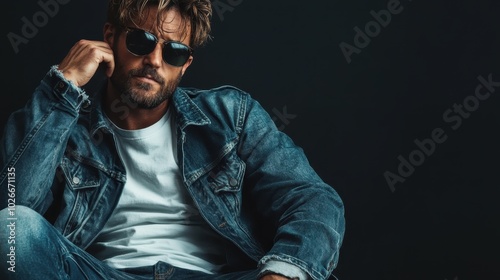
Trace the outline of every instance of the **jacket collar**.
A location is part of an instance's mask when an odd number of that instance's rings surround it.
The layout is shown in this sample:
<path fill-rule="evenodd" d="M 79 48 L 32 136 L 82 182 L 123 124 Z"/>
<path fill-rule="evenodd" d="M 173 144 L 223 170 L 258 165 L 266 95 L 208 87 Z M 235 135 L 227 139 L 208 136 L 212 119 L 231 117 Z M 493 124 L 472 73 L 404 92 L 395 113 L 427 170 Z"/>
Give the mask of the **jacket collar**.
<path fill-rule="evenodd" d="M 195 103 L 192 99 L 193 91 L 186 88 L 178 87 L 174 93 L 172 97 L 172 101 L 175 109 L 178 126 L 182 129 L 189 125 L 206 125 L 211 123 L 209 118 L 203 112 Z"/>
<path fill-rule="evenodd" d="M 194 93 L 192 90 L 185 88 L 177 87 L 172 97 L 171 101 L 175 111 L 176 119 L 178 126 L 182 129 L 189 125 L 205 125 L 210 124 L 210 120 L 194 102 L 191 97 Z M 102 107 L 103 99 L 107 86 L 107 81 L 104 81 L 98 90 L 95 94 L 92 99 L 90 111 L 90 126 L 89 130 L 92 137 L 95 137 L 96 133 L 101 129 L 108 133 L 113 134 L 112 129 L 110 128 Z"/>

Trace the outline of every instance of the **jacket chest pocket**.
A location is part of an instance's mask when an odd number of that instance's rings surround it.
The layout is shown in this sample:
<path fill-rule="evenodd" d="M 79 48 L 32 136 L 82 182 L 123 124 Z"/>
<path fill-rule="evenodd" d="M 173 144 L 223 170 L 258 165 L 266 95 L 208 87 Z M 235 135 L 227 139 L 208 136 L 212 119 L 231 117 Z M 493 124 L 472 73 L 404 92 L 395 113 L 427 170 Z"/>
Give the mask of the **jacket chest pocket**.
<path fill-rule="evenodd" d="M 67 184 L 71 189 L 76 191 L 81 190 L 90 189 L 98 187 L 100 182 L 98 174 L 98 170 L 92 167 L 84 165 L 80 162 L 64 157 L 61 165 Z"/>
<path fill-rule="evenodd" d="M 217 197 L 218 197 L 234 211 L 239 212 L 241 201 L 241 193 L 245 168 L 244 162 L 239 158 L 234 150 L 227 155 L 208 173 L 207 180 L 208 184 Z"/>
<path fill-rule="evenodd" d="M 87 216 L 98 200 L 100 183 L 99 170 L 92 166 L 83 163 L 75 159 L 64 157 L 61 166 L 66 185 L 63 195 L 64 199 L 64 209 L 62 209 L 63 217 L 67 217 L 63 232 L 66 235 L 74 231 L 85 218 Z"/>

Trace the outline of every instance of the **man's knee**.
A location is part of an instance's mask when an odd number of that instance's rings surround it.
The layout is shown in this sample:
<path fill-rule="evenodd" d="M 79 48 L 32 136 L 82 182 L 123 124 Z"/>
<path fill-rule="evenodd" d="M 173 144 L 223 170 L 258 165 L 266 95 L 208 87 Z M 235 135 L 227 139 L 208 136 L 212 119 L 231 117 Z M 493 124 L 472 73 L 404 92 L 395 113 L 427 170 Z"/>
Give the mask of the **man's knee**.
<path fill-rule="evenodd" d="M 45 218 L 38 213 L 32 209 L 28 207 L 20 205 L 17 205 L 13 208 L 5 208 L 0 211 L 0 219 L 5 223 L 10 224 L 15 224 L 19 231 L 35 231 L 39 231 L 43 227 L 49 225 Z"/>
<path fill-rule="evenodd" d="M 50 225 L 45 219 L 45 218 L 35 211 L 25 206 L 18 205 L 13 208 L 5 208 L 0 211 L 0 242 L 7 247 L 13 246 L 18 248 L 19 254 L 23 247 L 26 248 L 33 248 L 35 244 L 41 244 L 40 239 L 46 238 Z"/>
<path fill-rule="evenodd" d="M 41 275 L 46 275 L 46 279 L 60 279 L 60 274 L 63 275 L 62 252 L 58 240 L 58 234 L 52 226 L 45 218 L 35 211 L 25 206 L 16 205 L 15 207 L 5 208 L 0 211 L 0 261 L 8 264 L 8 270 L 0 271 L 0 279 L 4 279 L 10 277 L 15 274 L 20 279 L 34 279 Z"/>

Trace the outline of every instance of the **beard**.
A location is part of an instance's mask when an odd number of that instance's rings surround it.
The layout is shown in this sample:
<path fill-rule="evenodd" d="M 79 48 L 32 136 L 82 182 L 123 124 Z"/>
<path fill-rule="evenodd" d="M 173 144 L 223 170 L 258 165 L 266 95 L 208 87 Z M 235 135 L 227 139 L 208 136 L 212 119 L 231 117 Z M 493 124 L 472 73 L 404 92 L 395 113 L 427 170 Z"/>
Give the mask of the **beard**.
<path fill-rule="evenodd" d="M 167 81 L 159 75 L 155 69 L 147 65 L 139 69 L 133 69 L 125 73 L 115 68 L 116 75 L 113 75 L 109 80 L 122 96 L 122 101 L 124 97 L 128 101 L 127 103 L 143 109 L 151 109 L 155 108 L 171 97 L 181 80 L 183 74 L 179 73 L 175 79 Z M 145 93 L 152 90 L 153 86 L 149 83 L 135 81 L 136 86 L 133 85 L 132 79 L 135 77 L 145 77 L 148 76 L 159 84 L 160 86 L 159 90 L 153 93 Z"/>

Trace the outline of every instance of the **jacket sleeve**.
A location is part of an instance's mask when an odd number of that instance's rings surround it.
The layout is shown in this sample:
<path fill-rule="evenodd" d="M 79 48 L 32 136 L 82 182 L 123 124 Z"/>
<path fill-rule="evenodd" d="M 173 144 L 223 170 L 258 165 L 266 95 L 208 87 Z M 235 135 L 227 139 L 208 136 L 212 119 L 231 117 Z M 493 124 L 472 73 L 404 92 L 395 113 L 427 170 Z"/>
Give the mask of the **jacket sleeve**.
<path fill-rule="evenodd" d="M 302 149 L 296 145 L 289 137 L 278 129 L 267 112 L 261 107 L 257 101 L 250 99 L 248 103 L 245 122 L 240 136 L 239 153 L 246 163 L 246 180 L 252 187 L 251 192 L 255 210 L 272 228 L 275 232 L 274 240 L 271 248 L 259 263 L 260 268 L 270 261 L 280 261 L 295 265 L 309 274 L 313 280 L 327 279 L 337 265 L 339 258 L 339 251 L 343 240 L 345 225 L 343 203 L 337 192 L 320 178 L 310 165 Z"/>
<path fill-rule="evenodd" d="M 11 197 L 11 204 L 27 206 L 43 214 L 51 203 L 52 199 L 50 188 L 54 179 L 57 167 L 63 155 L 70 132 L 77 122 L 80 108 L 83 104 L 88 104 L 88 96 L 84 91 L 63 78 L 62 73 L 57 70 L 57 66 L 52 66 L 50 70 L 45 76 L 25 106 L 10 115 L 1 139 L 0 158 L 0 193 L 2 198 Z M 0 199 L 0 209 L 7 207 L 7 199 Z"/>

